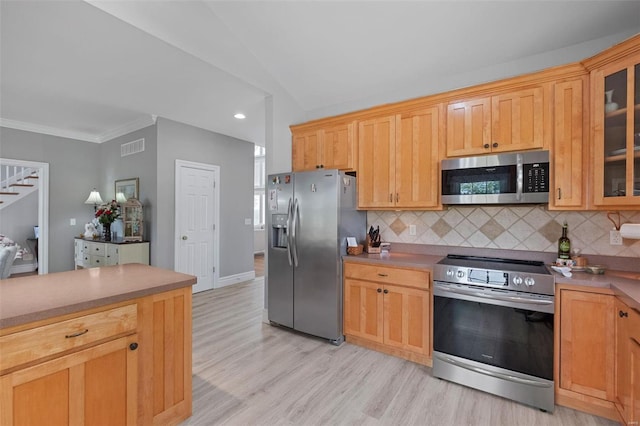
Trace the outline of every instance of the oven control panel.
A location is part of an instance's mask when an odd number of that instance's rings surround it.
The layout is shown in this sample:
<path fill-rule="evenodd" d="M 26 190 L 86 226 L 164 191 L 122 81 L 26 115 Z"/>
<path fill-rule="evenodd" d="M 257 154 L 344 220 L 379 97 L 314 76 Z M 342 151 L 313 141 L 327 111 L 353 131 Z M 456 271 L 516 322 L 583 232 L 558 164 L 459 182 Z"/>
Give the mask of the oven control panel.
<path fill-rule="evenodd" d="M 535 274 L 531 274 L 516 272 L 509 272 L 477 268 L 459 267 L 448 265 L 435 265 L 434 274 L 434 281 L 442 281 L 454 283 L 500 288 L 507 290 L 511 290 L 545 294 L 554 294 L 554 287 L 553 280 L 549 283 L 539 283 L 539 278 Z"/>

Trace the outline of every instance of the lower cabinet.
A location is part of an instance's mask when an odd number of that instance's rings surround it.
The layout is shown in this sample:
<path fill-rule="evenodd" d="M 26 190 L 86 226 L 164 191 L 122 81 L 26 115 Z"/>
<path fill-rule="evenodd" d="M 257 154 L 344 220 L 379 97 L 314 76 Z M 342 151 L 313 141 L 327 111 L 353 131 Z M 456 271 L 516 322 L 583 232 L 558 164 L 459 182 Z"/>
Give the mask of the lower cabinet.
<path fill-rule="evenodd" d="M 556 295 L 556 320 L 559 325 L 556 329 L 556 352 L 558 356 L 556 374 L 556 403 L 611 419 L 618 419 L 614 404 L 615 386 L 615 345 L 613 309 L 615 297 L 610 289 L 589 289 L 581 290 L 574 286 L 565 287 L 558 284 Z"/>
<path fill-rule="evenodd" d="M 115 265 L 121 264 L 134 263 L 149 264 L 149 242 L 128 242 L 124 243 L 92 241 L 76 238 L 74 246 L 74 255 L 75 269 Z"/>
<path fill-rule="evenodd" d="M 2 396 L 2 412 L 0 419 L 0 424 L 5 425 L 130 425 L 137 424 L 138 351 L 134 349 L 137 341 L 137 334 L 116 339 L 90 348 L 5 375 L 0 379 Z"/>
<path fill-rule="evenodd" d="M 177 424 L 191 415 L 192 405 L 192 296 L 190 286 L 116 304 L 25 325 L 0 330 L 0 425 L 110 425 L 164 425 Z"/>
<path fill-rule="evenodd" d="M 431 318 L 430 275 L 428 270 L 382 266 L 375 264 L 368 264 L 344 262 L 344 333 L 347 341 L 427 365 L 431 365 L 431 345 L 430 328 Z"/>
<path fill-rule="evenodd" d="M 640 424 L 640 312 L 630 307 L 621 300 L 616 297 L 614 314 L 616 323 L 615 331 L 616 343 L 616 383 L 615 388 L 616 404 L 624 425 Z"/>

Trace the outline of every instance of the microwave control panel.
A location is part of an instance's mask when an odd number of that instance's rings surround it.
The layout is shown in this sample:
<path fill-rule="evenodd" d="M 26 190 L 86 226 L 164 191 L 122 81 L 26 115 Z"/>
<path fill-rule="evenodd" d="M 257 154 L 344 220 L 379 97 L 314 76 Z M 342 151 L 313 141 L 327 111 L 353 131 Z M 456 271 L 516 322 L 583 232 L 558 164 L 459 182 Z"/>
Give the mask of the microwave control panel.
<path fill-rule="evenodd" d="M 549 163 L 531 163 L 529 164 L 523 164 L 523 176 L 524 180 L 523 185 L 523 192 L 527 193 L 544 192 L 549 192 Z"/>

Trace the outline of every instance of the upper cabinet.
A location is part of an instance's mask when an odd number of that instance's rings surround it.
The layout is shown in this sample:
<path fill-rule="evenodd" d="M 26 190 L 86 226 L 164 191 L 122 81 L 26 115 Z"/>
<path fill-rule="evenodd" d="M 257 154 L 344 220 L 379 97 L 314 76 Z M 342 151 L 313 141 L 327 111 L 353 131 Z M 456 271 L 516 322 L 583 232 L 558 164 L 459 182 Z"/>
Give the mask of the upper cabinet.
<path fill-rule="evenodd" d="M 563 210 L 580 209 L 585 208 L 585 187 L 586 183 L 584 161 L 586 157 L 588 134 L 585 130 L 585 123 L 584 92 L 587 86 L 587 77 L 583 76 L 572 80 L 557 82 L 553 88 L 553 139 L 551 157 L 552 180 L 554 185 L 550 192 L 549 209 Z"/>
<path fill-rule="evenodd" d="M 440 106 L 434 106 L 429 108 L 361 121 L 359 125 L 358 202 L 358 207 L 364 209 L 406 208 L 417 209 L 428 209 L 441 208 L 439 201 L 439 179 L 441 113 Z"/>
<path fill-rule="evenodd" d="M 640 205 L 640 50 L 636 50 L 633 54 L 622 56 L 618 59 L 602 65 L 591 71 L 592 111 L 592 122 L 594 157 L 594 205 L 599 206 L 610 206 L 636 208 Z"/>
<path fill-rule="evenodd" d="M 356 138 L 355 134 L 356 126 L 355 122 L 348 123 L 301 131 L 293 130 L 292 147 L 292 165 L 293 171 L 315 170 L 319 168 L 347 170 L 354 170 L 356 162 Z"/>
<path fill-rule="evenodd" d="M 446 152 L 448 157 L 477 155 L 481 154 L 534 149 L 544 147 L 544 93 L 542 87 L 533 87 L 492 96 L 450 103 L 447 109 L 447 129 Z"/>

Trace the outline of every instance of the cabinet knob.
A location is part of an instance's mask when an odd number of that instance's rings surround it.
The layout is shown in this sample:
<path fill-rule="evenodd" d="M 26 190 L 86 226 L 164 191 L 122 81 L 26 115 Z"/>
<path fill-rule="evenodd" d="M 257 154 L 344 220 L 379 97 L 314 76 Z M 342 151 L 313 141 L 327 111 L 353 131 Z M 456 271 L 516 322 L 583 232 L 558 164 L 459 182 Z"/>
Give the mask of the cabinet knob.
<path fill-rule="evenodd" d="M 498 147 L 498 143 L 496 142 L 495 141 L 492 145 L 493 149 L 494 148 Z"/>
<path fill-rule="evenodd" d="M 628 313 L 621 310 L 619 312 L 619 317 L 623 318 L 624 317 L 628 317 Z"/>
<path fill-rule="evenodd" d="M 384 291 L 384 294 L 388 294 L 389 292 L 386 288 Z"/>
<path fill-rule="evenodd" d="M 183 235 L 182 238 L 182 240 L 186 240 L 189 238 L 185 235 Z"/>
<path fill-rule="evenodd" d="M 489 144 L 485 144 L 482 146 L 486 149 L 487 149 L 491 146 Z"/>
<path fill-rule="evenodd" d="M 378 288 L 377 291 L 379 293 L 383 292 L 382 291 L 382 289 Z"/>
<path fill-rule="evenodd" d="M 138 347 L 138 343 L 136 342 L 129 344 L 130 351 L 131 349 L 132 351 L 137 349 Z"/>

